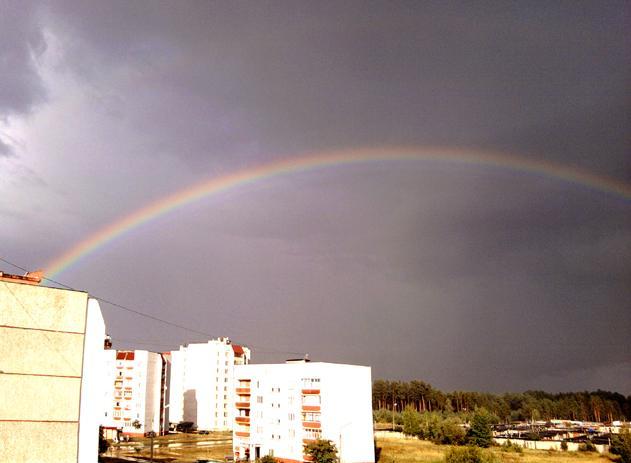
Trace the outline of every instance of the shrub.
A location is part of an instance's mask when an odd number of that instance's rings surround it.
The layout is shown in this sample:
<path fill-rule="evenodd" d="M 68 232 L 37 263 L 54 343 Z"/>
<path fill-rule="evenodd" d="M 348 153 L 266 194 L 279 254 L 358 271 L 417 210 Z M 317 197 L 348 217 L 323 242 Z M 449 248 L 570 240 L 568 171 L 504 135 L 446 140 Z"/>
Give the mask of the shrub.
<path fill-rule="evenodd" d="M 578 448 L 579 451 L 584 452 L 592 452 L 596 451 L 596 447 L 594 445 L 591 441 L 584 441 L 586 442 L 580 444 Z"/>
<path fill-rule="evenodd" d="M 314 463 L 336 463 L 338 460 L 337 449 L 334 443 L 329 440 L 318 439 L 314 442 L 304 445 L 304 454 L 311 456 Z"/>
<path fill-rule="evenodd" d="M 440 438 L 439 440 L 441 444 L 461 445 L 465 442 L 466 433 L 464 429 L 461 425 L 460 420 L 456 417 L 448 417 L 441 423 L 440 428 Z"/>
<path fill-rule="evenodd" d="M 445 463 L 496 463 L 496 459 L 490 452 L 482 450 L 479 448 L 471 446 L 465 446 L 463 447 L 452 447 L 447 453 L 445 457 Z"/>
<path fill-rule="evenodd" d="M 514 443 L 509 440 L 508 440 L 501 446 L 503 450 L 518 453 L 523 453 L 523 448 L 520 446 Z"/>
<path fill-rule="evenodd" d="M 276 463 L 276 459 L 272 456 L 270 455 L 266 455 L 264 456 L 258 460 L 259 462 L 260 463 Z"/>
<path fill-rule="evenodd" d="M 621 433 L 617 435 L 613 435 L 611 441 L 611 445 L 609 451 L 613 454 L 619 456 L 619 463 L 631 463 L 631 434 L 627 431 Z"/>
<path fill-rule="evenodd" d="M 413 436 L 417 436 L 421 433 L 420 420 L 420 415 L 413 407 L 409 406 L 402 412 L 403 426 L 403 430 L 404 434 Z"/>

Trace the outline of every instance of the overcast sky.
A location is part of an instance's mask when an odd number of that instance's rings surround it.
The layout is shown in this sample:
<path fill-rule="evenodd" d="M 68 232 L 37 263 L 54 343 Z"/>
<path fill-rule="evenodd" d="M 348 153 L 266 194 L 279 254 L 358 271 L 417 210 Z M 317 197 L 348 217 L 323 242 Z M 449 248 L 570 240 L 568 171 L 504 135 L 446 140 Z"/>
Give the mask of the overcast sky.
<path fill-rule="evenodd" d="M 0 256 L 30 269 L 42 267 L 83 238 L 136 209 L 197 182 L 274 160 L 322 150 L 399 145 L 428 145 L 490 150 L 574 167 L 631 183 L 629 132 L 629 7 L 625 2 L 370 2 L 16 1 L 0 0 Z M 295 352 L 309 352 L 311 359 L 372 365 L 374 378 L 423 379 L 441 388 L 496 391 L 612 389 L 631 394 L 631 205 L 628 199 L 558 179 L 491 167 L 437 162 L 385 163 L 330 168 L 265 180 L 193 204 L 136 229 L 57 276 L 60 281 L 146 313 L 254 346 L 254 361 L 279 361 Z M 203 337 L 102 305 L 115 347 L 166 350 Z"/>

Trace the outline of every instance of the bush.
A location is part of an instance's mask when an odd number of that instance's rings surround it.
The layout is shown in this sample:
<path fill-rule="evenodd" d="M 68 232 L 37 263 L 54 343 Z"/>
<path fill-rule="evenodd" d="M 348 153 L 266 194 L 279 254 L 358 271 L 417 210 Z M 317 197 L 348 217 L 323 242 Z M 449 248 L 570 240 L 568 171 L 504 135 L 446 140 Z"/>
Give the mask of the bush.
<path fill-rule="evenodd" d="M 518 453 L 523 453 L 523 448 L 520 446 L 514 443 L 509 440 L 508 440 L 503 444 L 502 445 L 502 450 Z"/>
<path fill-rule="evenodd" d="M 334 443 L 329 440 L 318 439 L 314 442 L 304 445 L 304 454 L 311 456 L 314 463 L 336 463 L 338 460 L 337 449 Z"/>
<path fill-rule="evenodd" d="M 392 411 L 385 409 L 380 409 L 378 410 L 374 410 L 373 413 L 373 420 L 378 423 L 391 423 L 392 421 Z"/>
<path fill-rule="evenodd" d="M 409 406 L 402 412 L 403 426 L 403 430 L 404 434 L 412 436 L 417 436 L 421 433 L 420 420 L 420 415 L 413 407 Z"/>
<path fill-rule="evenodd" d="M 100 426 L 99 429 L 99 454 L 103 454 L 103 453 L 107 452 L 108 449 L 110 445 L 108 441 L 105 439 L 104 430 L 102 426 Z"/>
<path fill-rule="evenodd" d="M 594 445 L 591 441 L 587 441 L 585 442 L 580 444 L 578 448 L 579 452 L 592 452 L 596 451 L 596 447 Z"/>
<path fill-rule="evenodd" d="M 479 448 L 471 446 L 466 446 L 464 447 L 452 447 L 447 453 L 445 457 L 445 463 L 497 463 L 495 458 L 489 451 L 484 451 Z"/>
<path fill-rule="evenodd" d="M 619 463 L 631 463 L 631 434 L 627 431 L 621 433 L 617 435 L 613 435 L 611 441 L 611 445 L 609 451 L 613 454 L 619 456 Z"/>
<path fill-rule="evenodd" d="M 439 441 L 441 444 L 460 445 L 464 443 L 466 435 L 465 429 L 461 426 L 461 421 L 456 417 L 448 417 L 441 423 Z"/>
<path fill-rule="evenodd" d="M 264 456 L 258 460 L 259 462 L 260 463 L 276 463 L 276 459 L 272 456 L 270 455 L 266 455 Z"/>

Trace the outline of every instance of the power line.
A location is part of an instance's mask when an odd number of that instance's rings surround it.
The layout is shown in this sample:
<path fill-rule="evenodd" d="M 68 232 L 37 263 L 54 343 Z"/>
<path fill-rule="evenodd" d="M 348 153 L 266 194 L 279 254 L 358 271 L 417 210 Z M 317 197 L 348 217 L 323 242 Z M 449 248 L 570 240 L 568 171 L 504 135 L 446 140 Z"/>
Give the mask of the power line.
<path fill-rule="evenodd" d="M 114 307 L 152 320 L 161 323 L 206 337 L 212 339 L 213 335 L 202 331 L 169 321 L 146 313 L 109 300 L 90 293 L 90 296 L 102 303 L 110 305 Z M 279 351 L 260 346 L 256 346 L 249 344 L 245 344 L 258 350 L 260 348 L 259 352 L 266 353 L 279 353 L 287 354 L 304 355 L 304 352 Z M 77 290 L 69 285 L 44 276 L 41 278 L 62 287 L 71 290 Z M 30 271 L 25 268 L 0 257 L 0 261 L 26 272 Z M 142 344 L 140 341 L 138 344 Z"/>

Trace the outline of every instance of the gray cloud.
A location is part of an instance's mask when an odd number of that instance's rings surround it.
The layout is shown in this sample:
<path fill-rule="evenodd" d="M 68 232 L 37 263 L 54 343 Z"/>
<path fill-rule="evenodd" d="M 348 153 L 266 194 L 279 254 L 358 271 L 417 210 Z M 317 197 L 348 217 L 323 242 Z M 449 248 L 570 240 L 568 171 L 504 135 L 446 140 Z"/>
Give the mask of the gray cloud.
<path fill-rule="evenodd" d="M 9 157 L 14 155 L 14 151 L 10 145 L 6 143 L 0 138 L 0 157 Z"/>
<path fill-rule="evenodd" d="M 582 168 L 628 181 L 627 46 L 623 3 L 485 4 L 404 3 L 222 2 L 151 3 L 58 1 L 17 13 L 11 40 L 19 44 L 13 82 L 0 106 L 14 115 L 29 113 L 28 123 L 19 127 L 19 166 L 1 186 L 4 223 L 0 236 L 23 265 L 35 267 L 113 220 L 185 186 L 282 156 L 327 149 L 395 144 L 451 145 L 501 151 Z M 614 377 L 627 369 L 623 353 L 631 349 L 625 329 L 630 324 L 629 203 L 619 197 L 551 177 L 487 166 L 421 162 L 338 167 L 260 181 L 198 202 L 135 230 L 81 261 L 59 277 L 63 281 L 182 324 L 276 350 L 307 351 L 316 359 L 371 364 L 377 377 L 422 378 L 448 389 L 628 388 Z M 199 336 L 143 321 L 138 335 L 138 319 L 104 306 L 113 338 L 158 341 L 174 347 Z M 42 82 L 32 58 L 44 45 L 44 30 L 58 43 Z M 282 360 L 283 354 L 263 353 L 258 360 Z M 27 172 L 42 180 L 29 182 Z M 47 105 L 36 106 L 48 94 Z"/>
<path fill-rule="evenodd" d="M 0 119 L 4 119 L 11 114 L 22 114 L 31 111 L 34 105 L 42 101 L 45 96 L 45 91 L 35 63 L 35 58 L 45 50 L 46 45 L 34 4 L 27 2 L 14 2 L 6 0 L 0 3 L 0 73 L 3 77 L 0 81 Z"/>

